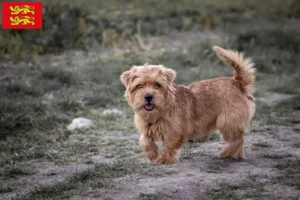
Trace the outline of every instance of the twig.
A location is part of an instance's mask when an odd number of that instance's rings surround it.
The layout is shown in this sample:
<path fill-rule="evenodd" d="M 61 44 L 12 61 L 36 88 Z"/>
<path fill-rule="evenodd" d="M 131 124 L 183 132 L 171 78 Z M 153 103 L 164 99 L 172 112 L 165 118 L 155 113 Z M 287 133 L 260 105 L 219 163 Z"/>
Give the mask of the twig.
<path fill-rule="evenodd" d="M 151 49 L 149 47 L 145 45 L 142 39 L 139 34 L 135 34 L 135 36 L 140 47 L 144 50 L 148 51 Z"/>

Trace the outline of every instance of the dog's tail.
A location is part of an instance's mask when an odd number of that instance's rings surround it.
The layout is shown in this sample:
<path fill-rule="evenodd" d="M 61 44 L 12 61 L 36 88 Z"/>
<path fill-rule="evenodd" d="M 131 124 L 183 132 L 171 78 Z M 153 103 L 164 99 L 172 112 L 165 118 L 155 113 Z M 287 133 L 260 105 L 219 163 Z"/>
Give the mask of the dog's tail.
<path fill-rule="evenodd" d="M 221 60 L 233 67 L 235 71 L 234 76 L 235 80 L 237 80 L 241 87 L 241 90 L 246 93 L 247 97 L 251 100 L 255 100 L 254 99 L 252 95 L 252 90 L 255 80 L 255 75 L 254 77 L 255 69 L 256 68 L 253 68 L 254 64 L 250 58 L 244 58 L 244 57 L 243 53 L 238 53 L 237 51 L 227 50 L 221 48 L 217 46 L 214 46 L 213 49 Z"/>

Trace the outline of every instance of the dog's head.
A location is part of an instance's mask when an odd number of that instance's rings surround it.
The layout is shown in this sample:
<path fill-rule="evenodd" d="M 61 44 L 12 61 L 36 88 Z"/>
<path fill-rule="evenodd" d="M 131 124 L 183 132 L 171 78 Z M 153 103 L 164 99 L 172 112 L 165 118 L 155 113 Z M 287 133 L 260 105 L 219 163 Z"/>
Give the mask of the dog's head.
<path fill-rule="evenodd" d="M 133 109 L 136 113 L 147 116 L 152 115 L 157 115 L 164 112 L 174 101 L 174 91 L 173 82 L 175 78 L 176 74 L 174 70 L 166 68 L 161 65 L 150 65 L 146 64 L 143 66 L 136 66 L 132 67 L 129 71 L 124 72 L 120 77 L 121 81 L 125 85 L 126 89 L 125 93 L 125 97 L 129 104 Z"/>

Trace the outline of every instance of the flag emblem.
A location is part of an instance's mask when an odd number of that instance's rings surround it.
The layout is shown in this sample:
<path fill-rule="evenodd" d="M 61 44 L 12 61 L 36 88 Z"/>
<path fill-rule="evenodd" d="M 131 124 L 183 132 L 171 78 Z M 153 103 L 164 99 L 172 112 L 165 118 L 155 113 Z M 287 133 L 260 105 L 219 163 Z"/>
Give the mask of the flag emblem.
<path fill-rule="evenodd" d="M 42 2 L 2 2 L 2 28 L 5 29 L 41 29 L 42 27 Z"/>

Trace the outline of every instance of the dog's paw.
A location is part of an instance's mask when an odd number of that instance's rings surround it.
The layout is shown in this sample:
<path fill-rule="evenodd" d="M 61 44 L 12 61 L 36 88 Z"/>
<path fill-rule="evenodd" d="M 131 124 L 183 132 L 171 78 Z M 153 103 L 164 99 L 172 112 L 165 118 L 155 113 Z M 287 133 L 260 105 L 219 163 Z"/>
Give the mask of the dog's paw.
<path fill-rule="evenodd" d="M 221 152 L 220 154 L 219 152 L 218 158 L 220 159 L 224 159 L 230 157 L 230 156 L 223 152 Z"/>
<path fill-rule="evenodd" d="M 166 157 L 161 157 L 154 162 L 157 164 L 172 164 L 176 163 L 176 159 L 169 159 L 171 158 L 167 159 Z"/>
<path fill-rule="evenodd" d="M 225 159 L 227 158 L 235 160 L 246 160 L 245 156 L 243 152 L 240 153 L 240 152 L 230 155 L 224 151 L 222 151 L 218 156 L 219 159 Z"/>
<path fill-rule="evenodd" d="M 157 158 L 158 160 L 159 154 L 157 151 L 150 151 L 152 152 L 147 152 L 146 154 L 150 161 L 151 160 L 152 162 L 156 162 Z"/>

